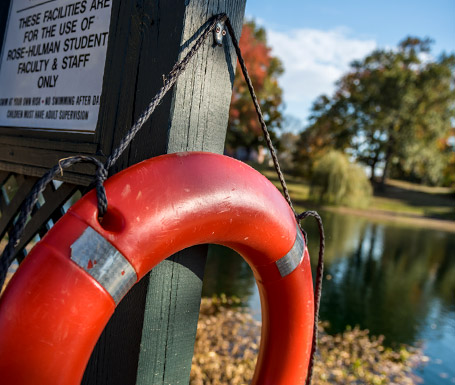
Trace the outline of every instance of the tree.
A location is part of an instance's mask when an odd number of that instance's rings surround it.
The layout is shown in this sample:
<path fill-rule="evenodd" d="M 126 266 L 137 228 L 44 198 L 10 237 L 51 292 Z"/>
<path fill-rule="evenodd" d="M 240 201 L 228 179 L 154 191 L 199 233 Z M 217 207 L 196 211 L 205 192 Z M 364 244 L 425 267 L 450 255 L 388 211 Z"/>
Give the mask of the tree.
<path fill-rule="evenodd" d="M 431 40 L 408 37 L 400 43 L 397 50 L 377 50 L 362 60 L 353 62 L 350 70 L 337 84 L 336 92 L 332 98 L 320 97 L 313 106 L 310 125 L 304 132 L 301 139 L 307 141 L 307 148 L 299 151 L 298 156 L 309 157 L 324 150 L 324 145 L 351 153 L 359 161 L 370 166 L 373 179 L 379 166 L 382 170 L 382 184 L 391 172 L 395 176 L 434 184 L 442 181 L 444 167 L 448 160 L 447 152 L 441 144 L 441 140 L 448 135 L 455 116 L 455 97 L 453 72 L 455 68 L 455 56 L 442 55 L 437 61 L 429 56 Z"/>
<path fill-rule="evenodd" d="M 444 170 L 443 177 L 444 177 L 443 184 L 447 186 L 452 186 L 455 190 L 455 127 L 453 127 L 452 132 L 449 133 L 446 138 L 443 139 L 442 142 L 443 151 L 447 154 L 448 160 L 447 164 Z"/>
<path fill-rule="evenodd" d="M 299 136 L 291 132 L 285 132 L 280 135 L 279 140 L 279 145 L 280 149 L 277 155 L 282 169 L 288 172 L 292 172 L 295 168 L 293 160 L 293 155 L 296 150 L 296 146 L 299 140 Z"/>
<path fill-rule="evenodd" d="M 314 163 L 330 151 L 334 149 L 345 151 L 347 150 L 351 141 L 352 133 L 348 129 L 352 124 L 343 95 L 337 93 L 332 100 L 323 94 L 313 103 L 312 112 L 309 118 L 310 124 L 301 134 L 296 146 L 296 150 L 294 156 L 295 171 L 299 174 L 306 176 L 311 176 L 314 168 Z"/>
<path fill-rule="evenodd" d="M 283 73 L 283 68 L 279 59 L 271 55 L 271 50 L 267 45 L 265 30 L 256 26 L 255 22 L 251 21 L 244 24 L 241 38 L 239 44 L 260 105 L 266 123 L 271 135 L 272 139 L 276 138 L 275 131 L 280 128 L 283 120 L 282 110 L 282 91 L 276 78 Z M 228 151 L 233 152 L 236 148 L 243 146 L 248 154 L 262 144 L 263 139 L 262 132 L 252 100 L 240 69 L 238 68 L 235 75 L 228 126 L 226 145 Z"/>
<path fill-rule="evenodd" d="M 314 171 L 311 180 L 311 189 L 310 193 L 312 198 L 325 203 L 355 207 L 367 207 L 372 194 L 372 189 L 364 170 L 358 165 L 350 162 L 347 155 L 339 151 L 334 150 L 330 150 L 319 159 L 315 164 Z"/>

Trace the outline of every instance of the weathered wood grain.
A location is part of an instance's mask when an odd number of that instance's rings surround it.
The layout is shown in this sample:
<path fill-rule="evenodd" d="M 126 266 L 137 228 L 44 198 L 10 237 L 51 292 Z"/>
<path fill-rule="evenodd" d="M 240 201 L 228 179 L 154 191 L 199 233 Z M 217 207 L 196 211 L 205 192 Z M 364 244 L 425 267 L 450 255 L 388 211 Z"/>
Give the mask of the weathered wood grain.
<path fill-rule="evenodd" d="M 95 134 L 68 133 L 20 128 L 0 127 L 0 169 L 3 175 L 12 172 L 35 177 L 40 176 L 61 158 L 77 154 L 95 154 L 102 160 L 109 155 L 162 85 L 162 75 L 167 74 L 178 59 L 182 58 L 202 30 L 201 26 L 214 14 L 225 12 L 229 15 L 238 35 L 240 34 L 246 0 L 187 0 L 178 2 L 154 0 L 113 0 L 107 55 L 97 128 Z M 188 382 L 196 330 L 207 247 L 200 246 L 182 251 L 162 263 L 132 289 L 120 304 L 97 344 L 84 375 L 83 384 L 127 385 L 132 384 L 175 384 Z M 179 151 L 202 151 L 223 152 L 229 106 L 236 62 L 235 50 L 226 42 L 223 47 L 215 47 L 210 38 L 194 58 L 172 91 L 165 98 L 128 149 L 109 172 L 113 174 L 144 159 L 161 154 Z M 69 182 L 59 193 L 56 202 L 43 205 L 29 224 L 21 244 L 32 238 L 34 233 L 41 232 L 49 218 L 58 219 L 63 202 L 79 187 L 91 183 L 94 167 L 82 164 L 64 173 L 62 180 Z M 0 2 L 0 45 L 3 36 L 10 0 Z"/>
<path fill-rule="evenodd" d="M 77 190 L 77 186 L 67 183 L 63 183 L 56 191 L 50 183 L 43 195 L 45 196 L 45 203 L 38 208 L 32 215 L 30 220 L 25 227 L 24 232 L 16 249 L 18 251 L 22 250 L 34 237 L 37 233 L 42 237 L 46 231 L 46 223 L 53 217 L 56 221 L 62 214 L 61 209 L 61 205 L 65 203 L 72 195 Z"/>
<path fill-rule="evenodd" d="M 0 219 L 0 239 L 3 238 L 9 227 L 12 223 L 16 216 L 19 208 L 27 195 L 31 190 L 36 182 L 37 178 L 19 175 L 16 180 L 18 187 L 17 191 L 3 211 Z"/>
<path fill-rule="evenodd" d="M 20 164 L 0 161 L 0 169 L 4 170 L 4 171 L 18 174 L 32 176 L 36 177 L 40 177 L 50 169 L 43 167 L 31 166 Z M 87 186 L 93 182 L 93 170 L 95 169 L 90 169 L 90 175 L 79 174 L 74 172 L 72 172 L 67 169 L 64 173 L 63 176 L 57 175 L 55 179 L 64 181 L 82 186 Z"/>
<path fill-rule="evenodd" d="M 83 384 L 175 384 L 188 382 L 199 310 L 202 279 L 206 255 L 206 245 L 182 251 L 159 265 L 131 291 L 120 304 L 104 332 L 93 354 L 85 375 Z M 168 152 L 201 150 L 223 153 L 236 58 L 233 48 L 214 46 L 211 38 L 197 55 L 177 83 L 171 95 L 167 96 L 134 140 L 127 154 L 123 155 L 115 166 L 114 172 L 151 156 Z M 119 101 L 117 113 L 107 113 L 100 118 L 110 120 L 115 124 L 113 147 L 119 141 L 126 131 L 147 105 L 154 94 L 162 85 L 162 75 L 167 73 L 201 31 L 200 26 L 213 15 L 222 12 L 228 13 L 239 36 L 241 30 L 245 1 L 239 0 L 222 2 L 199 0 L 182 3 L 145 1 L 136 7 L 131 18 L 135 22 L 129 26 L 131 43 L 121 65 L 129 68 L 123 74 L 127 73 L 134 78 L 134 85 L 125 81 L 120 95 L 113 94 Z M 119 102 L 128 98 L 134 102 L 126 105 Z"/>
<path fill-rule="evenodd" d="M 141 347 L 137 384 L 149 385 L 188 383 L 199 311 L 203 272 L 207 251 L 207 246 L 197 246 L 180 252 L 154 269 L 150 278 Z M 226 50 L 222 47 L 213 47 L 213 39 L 209 39 L 204 45 L 176 84 L 171 105 L 167 152 L 188 151 L 206 151 L 223 153 L 236 58 L 232 48 Z M 186 7 L 182 43 L 182 47 L 197 34 L 202 22 L 214 14 L 225 12 L 230 16 L 238 34 L 240 34 L 244 10 L 244 1 L 217 2 L 193 1 Z M 179 53 L 181 59 L 190 47 L 186 47 Z M 161 319 L 168 314 L 169 320 Z"/>

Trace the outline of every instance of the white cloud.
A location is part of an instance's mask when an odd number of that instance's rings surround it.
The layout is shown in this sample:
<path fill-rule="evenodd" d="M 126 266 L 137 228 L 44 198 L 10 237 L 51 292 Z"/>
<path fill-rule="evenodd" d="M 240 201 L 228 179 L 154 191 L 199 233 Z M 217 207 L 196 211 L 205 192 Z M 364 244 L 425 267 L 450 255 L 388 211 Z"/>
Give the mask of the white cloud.
<path fill-rule="evenodd" d="M 327 31 L 312 29 L 299 29 L 282 32 L 267 29 L 267 39 L 274 55 L 281 59 L 286 72 L 280 77 L 280 84 L 283 89 L 285 102 L 287 106 L 286 112 L 295 116 L 305 122 L 311 105 L 315 98 L 322 94 L 332 94 L 334 90 L 334 83 L 349 69 L 349 65 L 353 60 L 362 58 L 376 48 L 377 44 L 374 40 L 364 40 L 351 37 L 347 28 L 339 28 Z"/>

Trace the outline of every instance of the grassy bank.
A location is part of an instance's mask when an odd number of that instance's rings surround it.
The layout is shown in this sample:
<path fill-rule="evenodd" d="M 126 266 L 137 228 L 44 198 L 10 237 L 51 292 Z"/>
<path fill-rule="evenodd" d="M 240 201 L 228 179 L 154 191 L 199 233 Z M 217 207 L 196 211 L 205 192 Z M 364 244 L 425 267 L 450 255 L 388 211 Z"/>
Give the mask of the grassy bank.
<path fill-rule="evenodd" d="M 374 220 L 402 223 L 407 225 L 427 227 L 446 231 L 455 232 L 455 193 L 447 188 L 429 187 L 401 181 L 388 180 L 383 190 L 375 186 L 372 199 L 367 209 L 354 209 L 347 207 L 321 206 L 321 203 L 310 199 L 310 188 L 308 182 L 300 178 L 285 174 L 287 184 L 297 212 L 312 209 L 318 209 L 323 208 L 329 211 L 334 211 L 349 215 L 364 216 Z M 266 169 L 260 171 L 279 188 L 280 184 L 274 170 Z"/>
<path fill-rule="evenodd" d="M 223 297 L 210 299 L 203 298 L 201 308 L 192 367 L 190 385 L 233 385 L 248 384 L 253 375 L 260 341 L 260 323 L 256 321 L 243 309 L 237 306 L 239 301 Z M 418 349 L 402 346 L 394 351 L 382 345 L 383 337 L 370 337 L 368 331 L 356 329 L 346 330 L 343 334 L 332 336 L 325 333 L 322 326 L 320 330 L 318 355 L 315 363 L 313 385 L 346 384 L 394 384 L 409 385 L 416 384 L 420 381 L 412 372 L 413 368 L 422 364 L 427 360 Z"/>

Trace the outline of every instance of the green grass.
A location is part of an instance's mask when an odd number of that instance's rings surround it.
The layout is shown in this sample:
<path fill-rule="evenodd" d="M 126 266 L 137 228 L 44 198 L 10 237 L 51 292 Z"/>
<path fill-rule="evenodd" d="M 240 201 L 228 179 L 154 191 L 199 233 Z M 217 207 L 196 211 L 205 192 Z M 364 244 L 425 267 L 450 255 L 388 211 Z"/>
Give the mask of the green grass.
<path fill-rule="evenodd" d="M 402 181 L 391 180 L 387 182 L 384 192 L 376 186 L 373 198 L 367 210 L 380 210 L 389 212 L 392 215 L 398 215 L 422 217 L 455 221 L 455 193 L 448 188 L 444 188 L 424 186 Z M 285 173 L 285 179 L 297 212 L 314 208 L 320 206 L 319 202 L 311 201 L 309 193 L 310 189 L 308 181 Z M 281 191 L 281 186 L 274 169 L 269 169 L 261 168 L 260 172 L 264 175 Z"/>
<path fill-rule="evenodd" d="M 407 182 L 393 180 L 389 180 L 384 191 L 376 187 L 375 195 L 372 202 L 372 207 L 382 210 L 391 211 L 399 213 L 415 215 L 430 218 L 450 220 L 455 220 L 455 193 L 447 188 L 423 186 Z"/>
<path fill-rule="evenodd" d="M 375 196 L 372 200 L 371 207 L 379 210 L 390 211 L 397 213 L 407 214 L 426 217 L 444 219 L 455 220 L 455 214 L 454 210 L 449 207 L 445 206 L 413 206 L 400 200 L 385 197 L 381 197 Z"/>
<path fill-rule="evenodd" d="M 313 202 L 309 199 L 310 193 L 310 188 L 309 183 L 301 178 L 297 177 L 287 174 L 285 174 L 285 179 L 295 210 L 299 213 L 314 207 L 315 206 L 319 206 Z M 281 192 L 282 188 L 280 182 L 274 169 L 263 169 L 265 170 L 260 170 L 262 174 L 268 178 Z"/>

